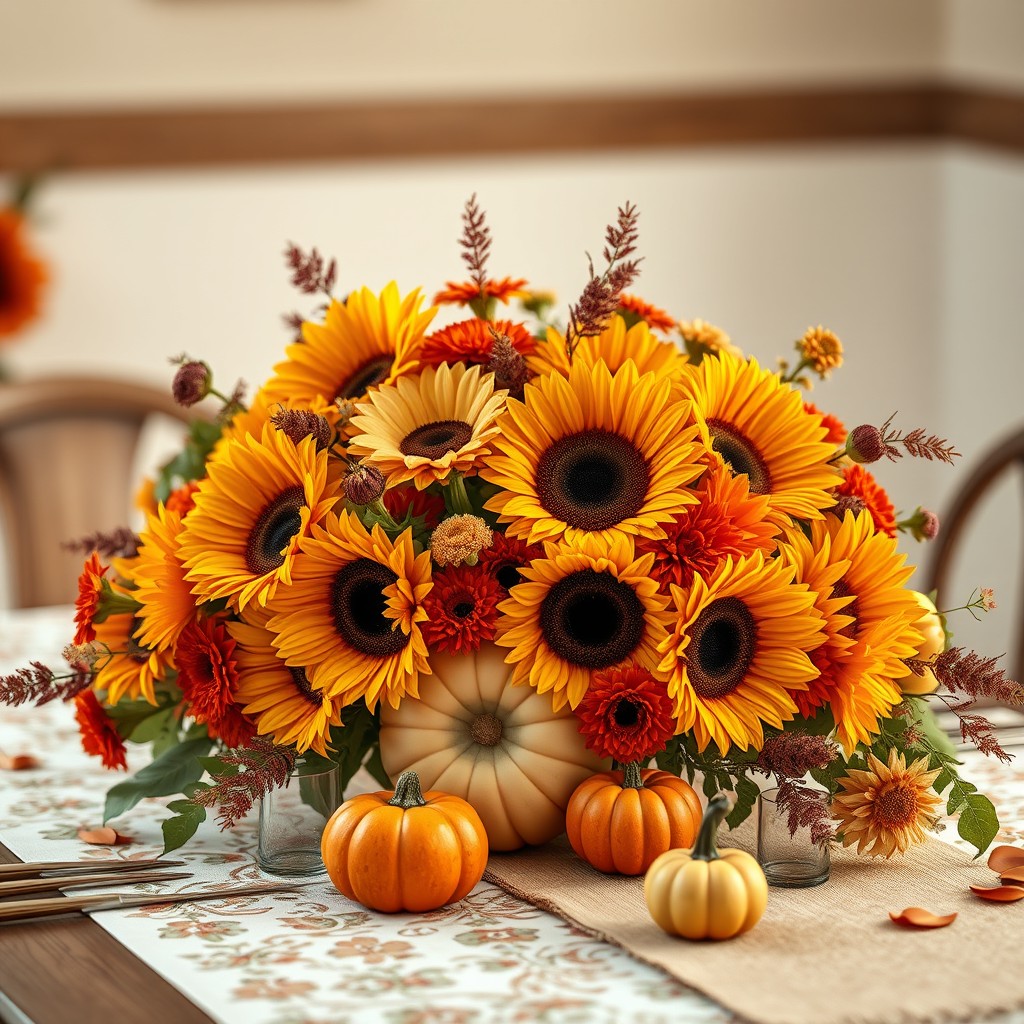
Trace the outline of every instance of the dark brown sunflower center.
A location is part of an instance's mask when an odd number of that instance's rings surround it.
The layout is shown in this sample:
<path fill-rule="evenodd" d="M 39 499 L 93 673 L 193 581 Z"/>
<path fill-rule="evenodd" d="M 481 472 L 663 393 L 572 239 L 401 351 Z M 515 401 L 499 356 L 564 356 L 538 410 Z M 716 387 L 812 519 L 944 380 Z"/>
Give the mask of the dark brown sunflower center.
<path fill-rule="evenodd" d="M 284 562 L 283 550 L 301 527 L 301 510 L 305 502 L 304 490 L 300 485 L 285 490 L 265 506 L 250 532 L 245 553 L 246 566 L 253 575 L 261 575 L 279 568 Z"/>
<path fill-rule="evenodd" d="M 303 668 L 299 667 L 297 668 L 288 666 L 288 670 L 291 676 L 293 684 L 298 694 L 311 705 L 317 708 L 321 707 L 321 701 L 316 697 L 311 684 Z"/>
<path fill-rule="evenodd" d="M 712 446 L 730 466 L 735 475 L 744 474 L 748 476 L 750 492 L 758 494 L 767 494 L 771 492 L 771 476 L 767 465 L 756 446 L 743 434 L 724 422 L 711 418 L 706 421 L 712 437 Z"/>
<path fill-rule="evenodd" d="M 332 588 L 332 610 L 335 629 L 344 642 L 359 652 L 374 657 L 384 658 L 396 654 L 408 644 L 409 637 L 384 614 L 387 607 L 384 589 L 397 581 L 397 575 L 389 568 L 368 558 L 360 558 L 344 566 L 336 573 Z"/>
<path fill-rule="evenodd" d="M 495 715 L 488 713 L 479 715 L 473 720 L 470 731 L 474 741 L 483 746 L 494 747 L 500 742 L 503 732 L 502 722 Z"/>
<path fill-rule="evenodd" d="M 352 399 L 360 397 L 371 387 L 378 385 L 387 379 L 393 363 L 392 355 L 386 354 L 371 358 L 355 369 L 350 376 L 337 387 L 335 399 Z"/>
<path fill-rule="evenodd" d="M 756 651 L 757 628 L 753 615 L 743 601 L 734 596 L 715 600 L 702 611 L 691 629 L 691 639 L 687 654 L 687 674 L 695 693 L 703 699 L 718 699 L 726 696 L 737 688 L 745 677 Z"/>
<path fill-rule="evenodd" d="M 849 587 L 845 579 L 840 579 L 833 587 L 832 598 L 844 598 L 853 596 L 853 600 L 840 609 L 840 614 L 851 616 L 854 620 L 840 630 L 840 634 L 852 639 L 856 638 L 859 626 L 858 611 L 858 600 Z"/>
<path fill-rule="evenodd" d="M 458 451 L 472 439 L 473 431 L 469 424 L 459 420 L 443 420 L 426 424 L 411 431 L 400 443 L 400 450 L 405 455 L 418 456 L 430 459 L 440 459 L 449 452 Z"/>
<path fill-rule="evenodd" d="M 542 636 L 552 651 L 564 660 L 576 665 L 593 669 L 610 667 L 628 658 L 640 644 L 644 634 L 645 625 L 643 604 L 628 584 L 618 580 L 609 572 L 599 572 L 589 568 L 577 571 L 559 580 L 551 589 L 541 604 L 540 623 Z"/>
<path fill-rule="evenodd" d="M 646 500 L 649 481 L 648 467 L 642 454 L 631 441 L 612 431 L 594 429 L 560 438 L 544 451 L 538 462 L 536 477 L 538 495 L 542 507 L 554 517 L 578 529 L 593 531 L 607 529 L 638 513 Z"/>
<path fill-rule="evenodd" d="M 888 828 L 906 827 L 916 820 L 918 809 L 916 796 L 913 791 L 901 786 L 881 792 L 872 803 L 872 817 L 876 824 Z"/>
<path fill-rule="evenodd" d="M 622 728 L 632 728 L 639 724 L 641 717 L 641 708 L 636 702 L 625 697 L 616 704 L 613 714 L 613 718 L 616 725 Z"/>

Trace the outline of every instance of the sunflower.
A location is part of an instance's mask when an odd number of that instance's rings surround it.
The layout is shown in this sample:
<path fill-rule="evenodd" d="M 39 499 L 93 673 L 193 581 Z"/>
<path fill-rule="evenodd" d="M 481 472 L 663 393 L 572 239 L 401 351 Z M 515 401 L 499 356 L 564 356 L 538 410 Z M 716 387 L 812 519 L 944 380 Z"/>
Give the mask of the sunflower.
<path fill-rule="evenodd" d="M 487 365 L 491 359 L 495 335 L 507 337 L 516 351 L 525 357 L 534 354 L 537 341 L 523 324 L 505 320 L 495 322 L 474 318 L 453 324 L 428 336 L 416 354 L 422 366 L 437 366 L 443 363 L 464 362 L 474 364 Z"/>
<path fill-rule="evenodd" d="M 494 377 L 477 366 L 445 365 L 427 368 L 418 376 L 403 378 L 370 394 L 350 423 L 349 452 L 387 475 L 389 486 L 411 481 L 421 490 L 436 482 L 444 483 L 453 472 L 473 476 L 491 452 L 490 443 L 498 432 L 497 419 L 505 405 L 505 391 L 494 392 Z"/>
<path fill-rule="evenodd" d="M 207 463 L 207 474 L 195 496 L 195 507 L 185 519 L 179 541 L 180 558 L 199 601 L 225 599 L 240 612 L 252 600 L 265 605 L 281 583 L 289 583 L 300 539 L 319 523 L 337 500 L 341 484 L 336 473 L 329 471 L 327 451 L 317 452 L 313 438 L 308 438 L 297 445 L 268 423 L 258 440 L 249 434 L 245 442 L 233 441 Z"/>
<path fill-rule="evenodd" d="M 935 824 L 941 798 L 929 788 L 942 769 L 928 770 L 928 757 L 923 757 L 907 765 L 903 753 L 890 748 L 887 764 L 870 752 L 867 756 L 867 770 L 851 769 L 839 781 L 843 791 L 837 794 L 832 805 L 832 814 L 840 823 L 844 846 L 857 845 L 857 852 L 890 858 L 897 852 L 903 855 L 911 845 L 925 841 L 924 829 Z"/>
<path fill-rule="evenodd" d="M 83 749 L 88 754 L 99 757 L 106 768 L 127 770 L 126 756 L 126 748 L 113 720 L 109 717 L 92 690 L 87 690 L 76 695 L 74 699 L 76 721 L 78 725 Z"/>
<path fill-rule="evenodd" d="M 180 560 L 179 543 L 182 527 L 181 515 L 161 505 L 157 514 L 148 516 L 133 570 L 134 596 L 141 606 L 137 614 L 140 624 L 136 635 L 140 643 L 155 650 L 173 648 L 182 631 L 196 617 L 196 603 L 185 577 L 185 569 Z"/>
<path fill-rule="evenodd" d="M 812 524 L 809 541 L 798 529 L 791 530 L 779 550 L 783 561 L 796 567 L 796 579 L 806 583 L 818 594 L 817 607 L 826 619 L 825 643 L 810 655 L 820 674 L 803 693 L 794 695 L 802 714 L 809 716 L 819 707 L 829 705 L 836 723 L 837 737 L 849 755 L 859 742 L 870 743 L 880 729 L 880 722 L 902 698 L 898 679 L 907 673 L 902 658 L 913 657 L 923 638 L 913 625 L 920 610 L 913 593 L 904 588 L 914 568 L 905 566 L 905 557 L 898 552 L 894 540 L 874 530 L 870 516 L 865 511 L 856 516 L 848 512 L 841 521 L 833 515 Z"/>
<path fill-rule="evenodd" d="M 750 494 L 746 476 L 731 476 L 724 467 L 716 467 L 706 473 L 695 493 L 698 503 L 683 510 L 665 525 L 666 538 L 658 541 L 637 540 L 637 552 L 654 554 L 652 573 L 666 594 L 671 583 L 688 590 L 696 573 L 708 577 L 726 555 L 735 557 L 748 556 L 759 550 L 768 555 L 774 550 L 779 527 L 767 519 L 768 500 L 766 496 Z"/>
<path fill-rule="evenodd" d="M 705 359 L 683 379 L 682 390 L 706 421 L 712 446 L 719 459 L 729 465 L 733 473 L 748 475 L 750 492 L 769 496 L 768 518 L 785 526 L 789 516 L 820 520 L 823 511 L 835 503 L 829 492 L 839 481 L 839 474 L 829 463 L 836 449 L 824 439 L 826 432 L 819 418 L 805 413 L 800 393 L 782 382 L 774 372 L 761 369 L 755 360 L 741 361 L 723 354 L 714 359 Z"/>
<path fill-rule="evenodd" d="M 46 266 L 32 252 L 25 239 L 25 220 L 19 211 L 11 207 L 0 208 L 0 338 L 15 334 L 39 315 L 43 288 L 47 279 Z"/>
<path fill-rule="evenodd" d="M 101 651 L 105 649 L 113 653 L 104 661 L 102 654 L 93 685 L 96 690 L 105 691 L 107 704 L 115 705 L 123 698 L 134 700 L 141 698 L 156 706 L 155 684 L 164 678 L 174 665 L 169 651 L 153 651 L 139 644 L 135 637 L 140 621 L 131 614 L 111 614 L 102 622 L 95 625 L 96 641 Z M 114 593 L 127 593 L 124 589 L 113 583 Z"/>
<path fill-rule="evenodd" d="M 419 626 L 427 616 L 422 602 L 431 588 L 430 552 L 414 553 L 411 530 L 406 530 L 393 543 L 377 525 L 370 534 L 355 516 L 344 510 L 339 516 L 331 512 L 302 543 L 302 558 L 297 562 L 290 587 L 279 591 L 268 626 L 277 636 L 274 643 L 289 666 L 304 668 L 311 684 L 331 698 L 340 697 L 345 705 L 363 697 L 372 711 L 381 697 L 396 708 L 404 695 L 418 696 L 419 674 L 429 672 L 426 645 Z"/>
<path fill-rule="evenodd" d="M 512 299 L 527 299 L 530 293 L 525 289 L 526 279 L 514 279 L 506 277 L 500 280 L 486 280 L 482 289 L 476 282 L 446 282 L 446 288 L 435 295 L 433 301 L 434 305 L 467 305 L 480 298 L 508 304 Z"/>
<path fill-rule="evenodd" d="M 652 372 L 661 377 L 670 377 L 673 381 L 680 380 L 686 372 L 687 357 L 675 344 L 659 339 L 652 334 L 647 323 L 642 321 L 628 327 L 625 318 L 615 314 L 600 335 L 580 338 L 574 352 L 572 362 L 581 362 L 588 367 L 593 367 L 601 359 L 614 374 L 628 360 L 632 361 L 641 375 Z M 570 364 L 565 337 L 554 328 L 548 328 L 545 342 L 537 347 L 536 354 L 527 358 L 528 368 L 541 375 L 553 373 L 569 376 Z"/>
<path fill-rule="evenodd" d="M 73 641 L 75 645 L 85 644 L 96 638 L 94 619 L 99 608 L 103 587 L 103 578 L 109 570 L 109 566 L 103 566 L 99 559 L 98 552 L 93 551 L 83 565 L 83 569 L 78 579 L 78 595 L 75 602 L 75 617 L 76 631 Z"/>
<path fill-rule="evenodd" d="M 790 691 L 805 688 L 818 674 L 807 653 L 821 644 L 823 623 L 806 585 L 793 583 L 794 568 L 774 559 L 766 560 L 760 551 L 745 559 L 726 558 L 707 581 L 697 574 L 689 592 L 672 585 L 672 596 L 677 615 L 674 631 L 659 645 L 663 658 L 657 668 L 670 676 L 669 694 L 677 699 L 678 732 L 692 731 L 701 752 L 713 741 L 724 756 L 731 747 L 760 749 L 764 741 L 763 723 L 780 729 L 798 710 Z"/>
<path fill-rule="evenodd" d="M 332 404 L 339 399 L 359 399 L 374 387 L 415 371 L 418 365 L 416 353 L 436 309 L 420 312 L 422 297 L 418 290 L 401 299 L 396 283 L 391 282 L 378 297 L 365 288 L 352 292 L 344 303 L 331 301 L 323 324 L 303 323 L 303 342 L 291 344 L 286 350 L 286 359 L 274 367 L 275 375 L 264 385 L 263 392 L 267 403 L 295 401 L 309 407 L 318 399 Z"/>
<path fill-rule="evenodd" d="M 259 735 L 268 736 L 278 745 L 294 746 L 299 754 L 311 749 L 326 757 L 331 728 L 341 726 L 340 701 L 328 698 L 324 692 L 313 687 L 302 667 L 289 667 L 273 644 L 276 635 L 266 627 L 272 613 L 256 606 L 246 610 L 246 621 L 227 622 L 227 628 L 235 644 L 234 657 L 237 668 L 237 684 L 233 698 L 245 714 L 255 725 Z"/>
<path fill-rule="evenodd" d="M 433 573 L 433 588 L 423 601 L 428 617 L 422 624 L 423 635 L 429 648 L 451 654 L 459 654 L 477 650 L 482 642 L 492 640 L 495 634 L 498 615 L 498 604 L 505 596 L 500 584 L 480 566 L 452 566 Z"/>
<path fill-rule="evenodd" d="M 619 313 L 631 326 L 638 322 L 645 322 L 650 328 L 666 332 L 673 330 L 677 326 L 674 318 L 664 310 L 649 303 L 640 297 L 628 294 L 620 294 L 619 299 Z"/>
<path fill-rule="evenodd" d="M 843 469 L 843 480 L 836 488 L 836 496 L 858 498 L 870 514 L 876 530 L 892 538 L 897 536 L 897 527 L 894 507 L 887 493 L 876 481 L 871 473 L 855 462 Z"/>
<path fill-rule="evenodd" d="M 618 534 L 664 537 L 663 527 L 681 507 L 697 501 L 686 486 L 701 473 L 700 460 L 704 453 L 689 403 L 672 401 L 672 380 L 650 373 L 640 376 L 635 365 L 628 360 L 614 375 L 601 360 L 592 367 L 575 360 L 567 378 L 553 373 L 527 385 L 524 404 L 511 399 L 507 412 L 497 421 L 502 433 L 493 444 L 499 453 L 490 457 L 481 477 L 503 489 L 484 506 L 499 513 L 499 522 L 510 524 L 506 533 L 532 542 L 562 538 L 573 545 L 592 532 L 609 539 Z"/>
<path fill-rule="evenodd" d="M 653 555 L 636 558 L 631 537 L 619 533 L 607 541 L 596 535 L 583 534 L 574 548 L 545 543 L 545 556 L 520 570 L 525 581 L 514 587 L 500 607 L 498 645 L 511 648 L 505 660 L 514 665 L 512 683 L 528 683 L 540 692 L 552 691 L 553 707 L 558 710 L 568 702 L 574 709 L 586 695 L 593 672 L 633 662 L 651 672 L 658 659 L 658 645 L 664 640 L 671 615 L 665 610 L 669 600 L 658 593 L 657 585 L 650 577 Z"/>

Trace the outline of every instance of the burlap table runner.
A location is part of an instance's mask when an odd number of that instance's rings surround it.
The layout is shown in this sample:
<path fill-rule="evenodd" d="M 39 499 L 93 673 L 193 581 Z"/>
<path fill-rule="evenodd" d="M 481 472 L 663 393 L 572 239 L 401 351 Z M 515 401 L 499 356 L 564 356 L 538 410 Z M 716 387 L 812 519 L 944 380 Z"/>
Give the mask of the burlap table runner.
<path fill-rule="evenodd" d="M 545 847 L 491 856 L 485 879 L 658 967 L 747 1019 L 765 1024 L 888 1024 L 977 1019 L 1024 1006 L 1024 903 L 994 904 L 975 897 L 968 884 L 997 885 L 997 878 L 982 861 L 974 862 L 961 850 L 934 838 L 902 858 L 888 863 L 842 851 L 834 853 L 830 881 L 810 889 L 771 889 L 766 914 L 752 931 L 726 942 L 692 942 L 667 936 L 651 921 L 643 898 L 643 879 L 605 876 L 576 857 L 564 838 Z M 958 912 L 959 918 L 948 928 L 914 932 L 893 925 L 887 913 L 918 905 L 938 913 Z M 755 827 L 750 819 L 734 832 L 722 831 L 719 844 L 754 851 Z"/>

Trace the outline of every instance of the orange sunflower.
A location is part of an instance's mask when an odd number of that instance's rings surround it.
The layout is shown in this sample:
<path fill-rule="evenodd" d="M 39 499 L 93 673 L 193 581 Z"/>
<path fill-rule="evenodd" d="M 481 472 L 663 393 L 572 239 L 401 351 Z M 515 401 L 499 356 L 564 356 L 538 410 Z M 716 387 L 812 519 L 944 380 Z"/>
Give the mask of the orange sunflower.
<path fill-rule="evenodd" d="M 897 528 L 894 507 L 886 492 L 876 481 L 872 474 L 859 464 L 855 463 L 844 468 L 842 481 L 836 488 L 836 495 L 858 498 L 870 514 L 876 530 L 892 538 L 897 536 Z"/>
<path fill-rule="evenodd" d="M 95 690 L 106 693 L 106 704 L 115 705 L 123 698 L 134 700 L 141 698 L 156 706 L 155 684 L 166 677 L 173 665 L 171 651 L 152 651 L 141 645 L 135 637 L 140 621 L 131 614 L 111 614 L 101 623 L 96 623 L 96 643 L 112 653 L 106 661 L 101 655 L 93 684 Z M 112 584 L 115 593 L 128 593 L 117 584 Z"/>
<path fill-rule="evenodd" d="M 179 555 L 196 597 L 202 601 L 225 599 L 240 612 L 253 599 L 264 606 L 281 583 L 289 584 L 300 538 L 321 521 L 338 499 L 341 484 L 336 470 L 329 466 L 326 451 L 318 452 L 311 436 L 297 445 L 271 425 L 265 425 L 259 441 L 249 434 L 245 443 L 234 441 L 207 463 L 207 475 L 195 495 L 195 507 L 184 520 L 179 542 Z"/>
<path fill-rule="evenodd" d="M 274 367 L 275 375 L 263 386 L 264 397 L 269 404 L 293 401 L 309 406 L 318 400 L 333 404 L 337 399 L 361 399 L 370 389 L 417 370 L 417 352 L 435 312 L 434 307 L 421 313 L 422 296 L 418 290 L 401 299 L 396 283 L 391 282 L 378 297 L 366 288 L 352 292 L 343 304 L 332 300 L 323 324 L 303 323 L 303 341 L 287 347 L 285 360 Z"/>
<path fill-rule="evenodd" d="M 494 342 L 494 333 L 506 336 L 517 351 L 524 356 L 532 355 L 536 348 L 536 340 L 523 324 L 506 320 L 494 322 L 476 318 L 456 323 L 433 333 L 427 337 L 416 355 L 422 366 L 437 366 L 443 363 L 462 362 L 485 365 L 490 361 Z"/>
<path fill-rule="evenodd" d="M 427 650 L 420 626 L 427 614 L 422 602 L 432 586 L 429 551 L 416 555 L 409 529 L 392 542 L 378 525 L 369 534 L 358 518 L 344 510 L 339 516 L 331 512 L 302 543 L 302 557 L 297 562 L 290 586 L 278 592 L 267 627 L 277 635 L 274 643 L 289 666 L 303 667 L 312 686 L 347 705 L 363 697 L 372 711 L 381 698 L 396 708 L 404 695 L 418 696 L 419 675 L 429 673 Z"/>
<path fill-rule="evenodd" d="M 664 537 L 663 527 L 681 507 L 697 501 L 686 486 L 700 474 L 704 451 L 689 403 L 672 401 L 672 380 L 649 373 L 642 376 L 628 359 L 614 375 L 600 359 L 593 367 L 575 360 L 567 378 L 555 373 L 537 379 L 525 388 L 525 403 L 509 399 L 508 411 L 498 419 L 501 434 L 492 443 L 498 454 L 491 456 L 480 476 L 502 489 L 484 507 L 499 514 L 499 521 L 508 524 L 507 534 L 534 542 L 562 538 L 573 545 L 592 532 L 609 540 L 617 534 Z"/>
<path fill-rule="evenodd" d="M 805 413 L 800 393 L 779 380 L 778 375 L 759 366 L 755 360 L 741 361 L 723 353 L 717 358 L 702 360 L 698 367 L 690 369 L 682 383 L 682 391 L 705 420 L 716 459 L 729 465 L 733 473 L 747 475 L 751 493 L 768 496 L 768 518 L 781 525 L 787 524 L 790 516 L 806 519 L 821 519 L 824 510 L 835 504 L 830 492 L 840 481 L 839 473 L 829 463 L 836 449 L 825 440 L 826 431 L 818 417 Z"/>
<path fill-rule="evenodd" d="M 696 574 L 689 592 L 672 585 L 672 597 L 676 612 L 675 628 L 658 648 L 663 656 L 657 670 L 669 675 L 669 694 L 677 700 L 678 732 L 692 731 L 701 752 L 713 741 L 724 756 L 732 747 L 760 749 L 764 742 L 763 725 L 781 728 L 798 710 L 791 691 L 805 689 L 818 673 L 807 653 L 821 645 L 823 622 L 806 585 L 793 583 L 794 569 L 775 559 L 766 560 L 760 551 L 747 558 L 726 558 L 708 580 Z"/>
<path fill-rule="evenodd" d="M 668 602 L 650 576 L 653 555 L 636 556 L 631 538 L 619 533 L 606 542 L 594 534 L 584 534 L 573 547 L 545 544 L 545 557 L 519 569 L 524 581 L 510 589 L 509 598 L 500 605 L 497 645 L 511 648 L 505 660 L 514 666 L 512 683 L 527 683 L 542 693 L 551 691 L 554 710 L 559 710 L 568 702 L 574 709 L 586 695 L 593 672 L 631 663 L 651 672 L 658 659 L 658 645 L 664 640 L 671 615 L 665 610 Z"/>
<path fill-rule="evenodd" d="M 34 255 L 26 240 L 25 219 L 19 211 L 11 207 L 0 208 L 0 339 L 13 335 L 37 317 L 40 313 L 42 293 L 48 276 L 45 264 Z"/>
<path fill-rule="evenodd" d="M 527 283 L 526 279 L 514 279 L 506 277 L 500 280 L 487 280 L 482 289 L 474 282 L 446 282 L 446 288 L 435 295 L 433 301 L 434 305 L 467 305 L 477 299 L 492 300 L 507 304 L 513 299 L 524 299 L 529 297 L 529 293 L 525 288 Z"/>
<path fill-rule="evenodd" d="M 179 544 L 182 528 L 182 517 L 161 504 L 157 514 L 148 516 L 147 528 L 143 531 L 137 557 L 133 568 L 134 596 L 141 606 L 137 614 L 139 621 L 137 636 L 140 643 L 155 650 L 173 648 L 182 631 L 196 617 L 196 602 L 189 583 L 185 579 L 185 569 L 180 559 Z"/>

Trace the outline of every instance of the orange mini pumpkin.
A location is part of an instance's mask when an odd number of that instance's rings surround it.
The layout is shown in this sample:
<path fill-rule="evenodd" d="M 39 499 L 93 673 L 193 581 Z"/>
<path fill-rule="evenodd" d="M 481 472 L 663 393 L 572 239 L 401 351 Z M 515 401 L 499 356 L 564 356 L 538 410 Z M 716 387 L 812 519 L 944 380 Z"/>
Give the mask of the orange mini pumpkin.
<path fill-rule="evenodd" d="M 464 898 L 482 878 L 488 855 L 487 836 L 479 816 L 470 804 L 458 797 L 437 791 L 421 792 L 419 778 L 413 770 L 400 775 L 393 794 L 386 791 L 356 796 L 344 803 L 327 823 L 321 842 L 322 859 L 332 881 L 341 893 L 369 908 L 385 912 L 433 910 Z"/>
<path fill-rule="evenodd" d="M 566 830 L 571 844 L 576 853 L 594 867 L 606 873 L 637 875 L 644 873 L 657 857 L 668 850 L 693 846 L 702 818 L 701 806 L 697 794 L 687 782 L 670 773 L 654 769 L 641 770 L 637 762 L 626 764 L 624 771 L 610 771 L 592 775 L 577 787 L 568 804 L 566 815 Z"/>

